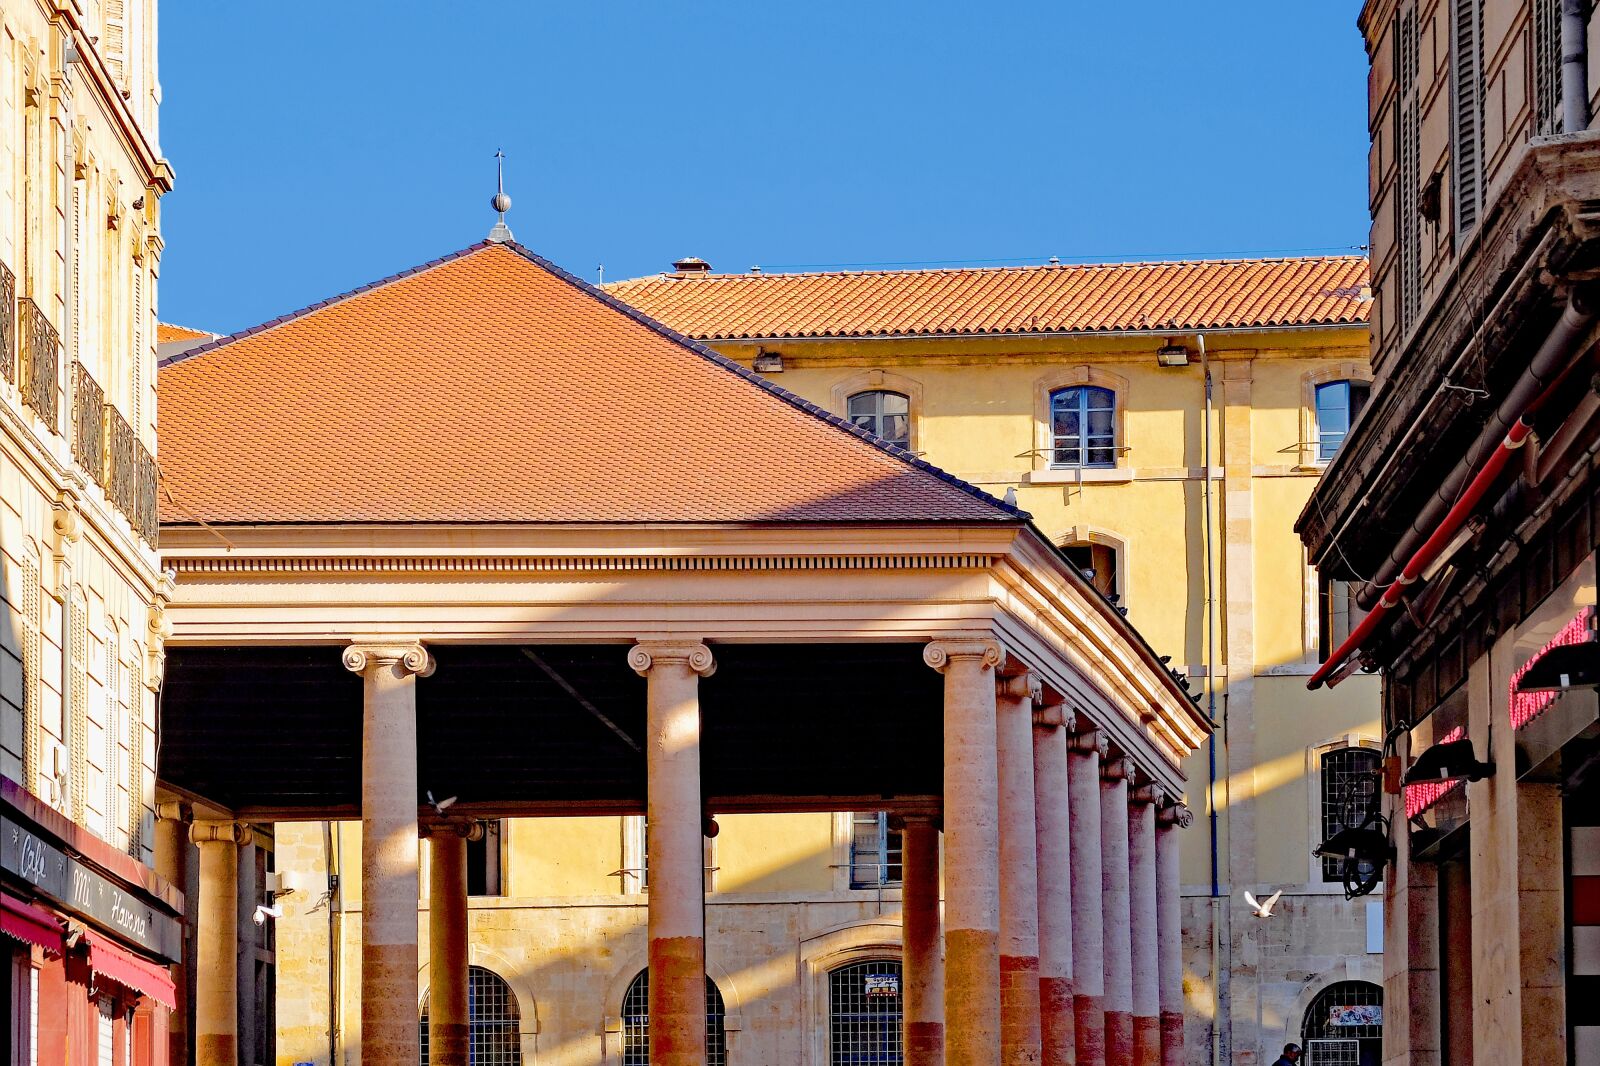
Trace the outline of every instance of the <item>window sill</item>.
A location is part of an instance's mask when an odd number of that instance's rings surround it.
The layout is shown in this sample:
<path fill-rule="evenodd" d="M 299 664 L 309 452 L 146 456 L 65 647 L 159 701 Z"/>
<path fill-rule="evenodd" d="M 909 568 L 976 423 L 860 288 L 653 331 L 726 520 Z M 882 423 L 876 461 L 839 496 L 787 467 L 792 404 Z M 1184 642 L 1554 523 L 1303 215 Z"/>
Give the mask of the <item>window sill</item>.
<path fill-rule="evenodd" d="M 1026 483 L 1035 484 L 1123 483 L 1134 480 L 1134 470 L 1129 467 L 1117 467 L 1113 468 L 1061 468 L 1032 471 L 1026 475 Z"/>

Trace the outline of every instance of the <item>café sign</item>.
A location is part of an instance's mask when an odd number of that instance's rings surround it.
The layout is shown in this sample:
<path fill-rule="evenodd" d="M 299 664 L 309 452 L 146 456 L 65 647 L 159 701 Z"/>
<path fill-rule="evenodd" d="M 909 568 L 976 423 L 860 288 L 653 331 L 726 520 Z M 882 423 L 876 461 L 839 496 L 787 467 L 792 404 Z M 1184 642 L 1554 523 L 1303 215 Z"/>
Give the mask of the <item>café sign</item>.
<path fill-rule="evenodd" d="M 0 819 L 0 868 L 73 914 L 77 914 L 164 959 L 175 961 L 181 959 L 181 929 L 176 918 L 145 903 L 122 886 L 95 871 L 10 819 Z"/>

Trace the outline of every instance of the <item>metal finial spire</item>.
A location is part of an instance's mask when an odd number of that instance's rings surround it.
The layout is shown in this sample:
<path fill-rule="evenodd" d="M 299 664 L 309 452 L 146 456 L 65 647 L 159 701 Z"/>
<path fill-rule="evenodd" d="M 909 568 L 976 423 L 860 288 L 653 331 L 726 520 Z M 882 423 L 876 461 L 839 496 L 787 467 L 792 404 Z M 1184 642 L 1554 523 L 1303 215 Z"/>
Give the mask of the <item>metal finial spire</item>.
<path fill-rule="evenodd" d="M 505 222 L 505 215 L 512 206 L 511 198 L 504 192 L 503 171 L 503 162 L 505 155 L 502 149 L 495 152 L 497 163 L 497 192 L 491 199 L 491 208 L 498 213 L 498 220 L 489 233 L 487 239 L 493 242 L 508 242 L 514 240 L 512 232 Z"/>

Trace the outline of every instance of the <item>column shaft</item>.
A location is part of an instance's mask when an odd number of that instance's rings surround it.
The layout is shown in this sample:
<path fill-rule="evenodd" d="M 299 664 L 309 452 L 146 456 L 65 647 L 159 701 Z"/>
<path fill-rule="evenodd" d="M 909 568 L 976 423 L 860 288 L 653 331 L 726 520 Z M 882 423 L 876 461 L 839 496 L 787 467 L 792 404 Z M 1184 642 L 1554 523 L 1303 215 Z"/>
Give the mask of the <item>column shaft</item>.
<path fill-rule="evenodd" d="M 420 1054 L 416 1007 L 418 1000 L 418 785 L 416 723 L 416 681 L 432 671 L 433 663 L 425 649 L 415 644 L 396 646 L 353 646 L 345 651 L 345 666 L 363 677 L 364 688 L 362 781 L 361 1040 L 363 1060 L 380 1063 L 414 1063 Z"/>
<path fill-rule="evenodd" d="M 906 818 L 902 839 L 902 894 L 904 985 L 905 1066 L 944 1066 L 944 996 L 943 949 L 940 930 L 939 832 L 932 819 L 925 817 Z"/>
<path fill-rule="evenodd" d="M 200 894 L 196 938 L 195 1054 L 197 1066 L 238 1066 L 237 1002 L 238 998 L 238 853 L 240 843 L 249 839 L 249 829 L 235 823 L 198 823 L 191 828 L 192 839 L 198 845 Z"/>
<path fill-rule="evenodd" d="M 1179 831 L 1190 824 L 1192 816 L 1187 807 L 1180 804 L 1164 808 L 1158 817 L 1155 842 L 1156 854 L 1159 1002 L 1162 1066 L 1184 1066 L 1185 1058 L 1182 907 L 1180 877 Z"/>
<path fill-rule="evenodd" d="M 1105 1066 L 1133 1066 L 1132 941 L 1130 927 L 1130 875 L 1128 821 L 1128 764 L 1124 758 L 1108 762 L 1100 788 L 1102 867 L 1102 922 L 1104 934 L 1105 1008 Z"/>
<path fill-rule="evenodd" d="M 1042 1062 L 1048 1066 L 1070 1066 L 1075 1060 L 1071 862 L 1070 847 L 1071 840 L 1066 718 L 1059 704 L 1041 708 L 1034 718 L 1033 743 L 1039 927 L 1039 970 Z"/>
<path fill-rule="evenodd" d="M 190 827 L 193 812 L 186 803 L 160 803 L 154 829 L 154 867 L 157 874 L 187 896 L 191 854 Z M 188 1061 L 189 1017 L 188 983 L 194 967 L 177 968 L 174 981 L 175 1004 L 171 1012 L 161 1011 L 169 1017 L 165 1027 L 169 1064 L 181 1066 Z M 185 924 L 184 949 L 186 961 L 192 958 L 194 931 Z M 185 898 L 186 917 L 196 914 L 196 902 Z"/>
<path fill-rule="evenodd" d="M 650 877 L 647 921 L 649 972 L 650 1060 L 653 1066 L 703 1066 L 706 1055 L 703 811 L 700 776 L 700 732 L 699 679 L 715 669 L 711 653 L 703 644 L 646 643 L 637 644 L 629 654 L 630 665 L 647 679 L 647 860 Z"/>
<path fill-rule="evenodd" d="M 1007 1066 L 1035 1066 L 1041 1059 L 1041 1018 L 1039 970 L 1039 924 L 1037 866 L 1038 842 L 1035 812 L 1032 711 L 1040 689 L 1027 673 L 1002 679 L 997 696 L 996 744 L 999 776 L 1000 884 L 1001 1061 Z"/>
<path fill-rule="evenodd" d="M 999 1066 L 1001 1036 L 1000 967 L 1000 887 L 995 682 L 994 669 L 1002 658 L 998 644 L 991 640 L 937 642 L 926 646 L 924 660 L 944 674 L 944 796 L 946 865 L 945 962 L 945 1012 L 946 1062 L 963 1066 Z"/>
<path fill-rule="evenodd" d="M 432 1066 L 468 1066 L 469 1047 L 468 910 L 466 855 L 467 838 L 450 826 L 440 826 L 430 832 L 429 919 L 429 1060 Z"/>
<path fill-rule="evenodd" d="M 1101 802 L 1100 791 L 1101 759 L 1105 753 L 1105 735 L 1093 729 L 1070 738 L 1068 763 L 1070 802 L 1069 806 L 1072 904 L 1073 911 L 1074 1017 L 1077 1066 L 1103 1066 L 1105 1059 L 1105 986 L 1102 887 Z"/>
<path fill-rule="evenodd" d="M 1129 842 L 1133 1055 L 1134 1066 L 1160 1066 L 1161 1050 L 1159 998 L 1159 952 L 1155 828 L 1156 810 L 1163 797 L 1157 789 L 1147 785 L 1134 790 L 1133 801 L 1127 810 L 1127 829 Z"/>

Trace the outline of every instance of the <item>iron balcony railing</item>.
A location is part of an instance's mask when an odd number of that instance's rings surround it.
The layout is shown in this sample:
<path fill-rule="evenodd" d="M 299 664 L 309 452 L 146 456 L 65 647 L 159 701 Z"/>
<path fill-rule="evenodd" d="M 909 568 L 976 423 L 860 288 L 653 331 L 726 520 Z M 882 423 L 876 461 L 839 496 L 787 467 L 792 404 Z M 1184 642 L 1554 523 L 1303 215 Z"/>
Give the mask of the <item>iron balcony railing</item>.
<path fill-rule="evenodd" d="M 83 470 L 90 474 L 94 481 L 103 487 L 107 486 L 107 473 L 103 390 L 81 363 L 74 361 L 72 365 L 73 405 L 73 427 L 72 445 L 74 458 Z"/>
<path fill-rule="evenodd" d="M 136 443 L 137 467 L 137 510 L 129 516 L 136 530 L 152 548 L 157 547 L 159 520 L 158 507 L 159 469 L 152 455 L 140 444 Z"/>
<path fill-rule="evenodd" d="M 24 298 L 19 301 L 20 348 L 19 383 L 23 402 L 54 432 L 59 432 L 58 401 L 58 374 L 59 340 L 56 330 L 32 299 Z"/>
<path fill-rule="evenodd" d="M 137 515 L 138 493 L 138 454 L 140 447 L 134 429 L 114 407 L 106 406 L 105 411 L 106 436 L 109 456 L 108 498 L 132 523 Z"/>
<path fill-rule="evenodd" d="M 0 263 L 0 374 L 7 383 L 16 384 L 17 328 L 16 278 L 14 274 L 4 263 Z"/>

